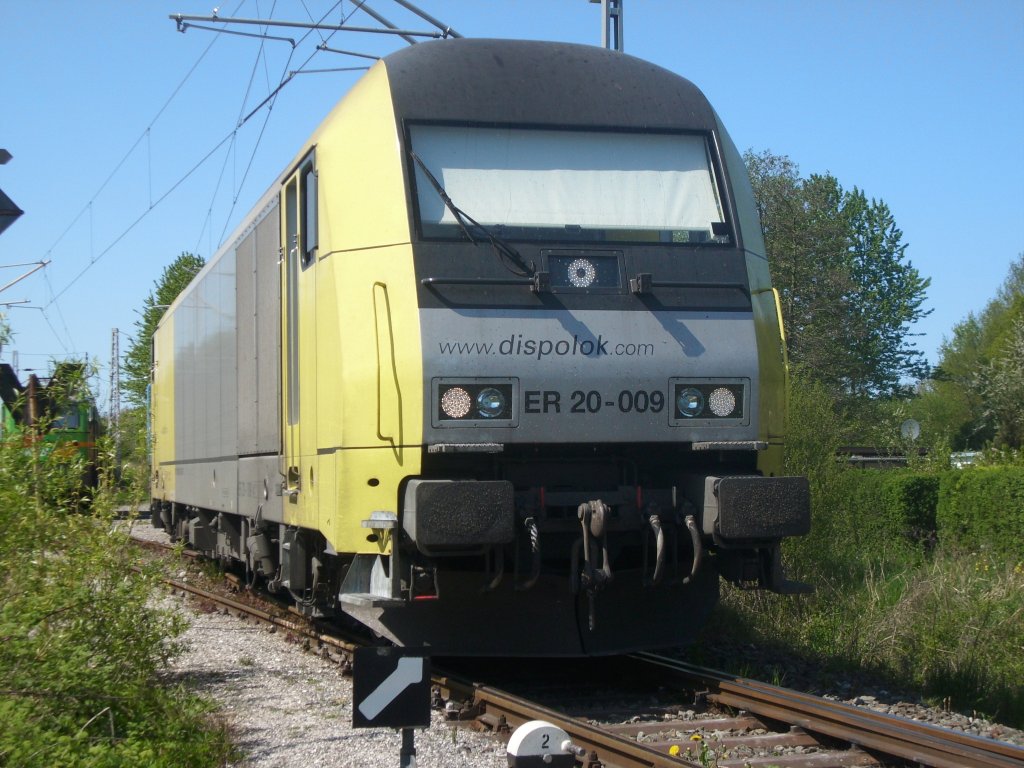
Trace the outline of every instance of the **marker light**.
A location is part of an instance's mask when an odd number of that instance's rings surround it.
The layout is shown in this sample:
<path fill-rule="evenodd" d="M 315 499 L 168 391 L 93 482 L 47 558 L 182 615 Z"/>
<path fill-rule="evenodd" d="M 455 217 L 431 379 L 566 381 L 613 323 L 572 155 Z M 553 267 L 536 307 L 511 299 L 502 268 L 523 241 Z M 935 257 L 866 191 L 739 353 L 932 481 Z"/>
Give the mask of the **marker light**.
<path fill-rule="evenodd" d="M 702 393 L 693 387 L 684 389 L 678 393 L 676 402 L 679 413 L 683 416 L 692 418 L 698 415 L 703 411 L 704 405 L 704 398 Z"/>
<path fill-rule="evenodd" d="M 506 398 L 497 388 L 489 387 L 480 391 L 477 396 L 476 401 L 479 413 L 484 418 L 494 418 L 502 416 L 506 408 Z"/>
<path fill-rule="evenodd" d="M 746 411 L 748 404 L 748 392 L 749 379 L 693 379 L 675 378 L 670 380 L 673 408 L 669 422 L 673 427 L 688 424 L 692 427 L 698 422 L 702 426 L 710 427 L 714 422 L 720 422 L 723 427 L 741 426 L 749 423 Z"/>
<path fill-rule="evenodd" d="M 732 391 L 725 387 L 719 387 L 712 391 L 708 398 L 708 404 L 712 412 L 719 417 L 727 417 L 735 410 L 736 404 L 736 397 Z"/>
<path fill-rule="evenodd" d="M 472 399 L 466 390 L 459 387 L 452 387 L 443 394 L 440 405 L 443 412 L 448 418 L 456 419 L 460 419 L 464 417 L 469 413 L 472 406 Z"/>
<path fill-rule="evenodd" d="M 518 426 L 518 421 L 515 413 L 518 389 L 517 379 L 509 378 L 464 377 L 457 379 L 434 379 L 431 388 L 433 402 L 432 411 L 432 426 L 440 428 L 505 428 Z"/>
<path fill-rule="evenodd" d="M 568 266 L 568 278 L 569 282 L 573 287 L 580 288 L 586 288 L 591 286 L 594 282 L 597 276 L 597 272 L 593 263 L 586 259 L 578 258 L 572 261 Z"/>

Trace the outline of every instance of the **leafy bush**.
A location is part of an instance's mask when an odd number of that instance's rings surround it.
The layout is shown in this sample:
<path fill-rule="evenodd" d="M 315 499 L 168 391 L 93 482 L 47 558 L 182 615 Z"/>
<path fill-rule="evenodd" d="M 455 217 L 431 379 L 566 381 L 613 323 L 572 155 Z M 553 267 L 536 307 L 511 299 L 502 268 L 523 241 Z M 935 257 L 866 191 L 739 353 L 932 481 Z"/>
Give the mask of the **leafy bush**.
<path fill-rule="evenodd" d="M 182 690 L 158 685 L 161 668 L 179 648 L 171 639 L 180 633 L 183 621 L 151 605 L 156 573 L 145 568 L 136 573 L 136 558 L 124 532 L 116 527 L 110 503 L 96 498 L 89 516 L 78 513 L 80 464 L 45 455 L 41 441 L 18 439 L 0 445 L 0 616 L 0 722 L 0 764 L 23 766 L 205 766 L 221 764 L 229 750 L 224 734 L 210 724 L 207 706 Z"/>
<path fill-rule="evenodd" d="M 807 657 L 826 670 L 875 671 L 895 686 L 914 689 L 963 710 L 975 710 L 1024 728 L 1024 658 L 1020 653 L 1024 640 L 1024 465 L 954 471 L 919 462 L 920 470 L 854 470 L 835 458 L 846 425 L 821 387 L 797 378 L 791 398 L 787 442 L 787 472 L 809 477 L 812 496 L 812 532 L 805 538 L 786 541 L 782 549 L 787 569 L 793 577 L 813 583 L 817 592 L 807 596 L 783 596 L 725 588 L 719 626 L 708 629 L 709 647 L 725 633 L 749 643 L 764 647 L 780 647 L 786 657 Z M 928 533 L 938 529 L 938 543 Z"/>

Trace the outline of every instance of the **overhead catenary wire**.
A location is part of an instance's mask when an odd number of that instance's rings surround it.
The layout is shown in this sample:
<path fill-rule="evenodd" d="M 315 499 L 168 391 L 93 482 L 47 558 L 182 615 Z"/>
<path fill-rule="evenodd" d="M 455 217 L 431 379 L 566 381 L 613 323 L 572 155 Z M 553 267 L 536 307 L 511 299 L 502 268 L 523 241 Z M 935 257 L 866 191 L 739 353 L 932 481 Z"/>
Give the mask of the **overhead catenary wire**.
<path fill-rule="evenodd" d="M 142 213 L 133 221 L 110 243 L 99 253 L 91 257 L 85 267 L 77 274 L 43 306 L 44 310 L 51 306 L 79 280 L 104 256 L 108 253 L 142 221 L 147 217 L 150 212 L 162 202 L 201 167 L 227 142 L 235 136 L 238 129 L 250 119 L 265 105 L 291 80 L 295 73 L 291 72 L 282 82 L 268 97 L 261 101 L 259 106 L 243 118 L 233 130 L 224 137 L 194 165 Z M 133 147 L 138 145 L 145 136 L 145 131 Z M 210 49 L 209 45 L 204 51 L 204 55 Z M 113 172 L 104 185 L 114 176 Z M 195 69 L 195 64 L 190 71 L 190 75 Z M 176 94 L 180 89 L 181 85 L 175 90 Z M 156 121 L 155 117 L 150 126 Z M 118 167 L 124 163 L 123 159 Z M 166 103 L 161 112 L 166 108 Z M 234 199 L 237 203 L 237 195 Z M 303 63 L 308 63 L 309 59 Z"/>
<path fill-rule="evenodd" d="M 31 269 L 13 280 L 0 287 L 0 293 L 16 284 L 49 264 L 51 260 L 42 260 L 31 264 L 17 265 L 5 265 L 9 267 L 16 266 L 32 266 Z"/>
<path fill-rule="evenodd" d="M 358 10 L 362 10 L 366 14 L 397 34 L 409 44 L 413 46 L 417 42 L 413 36 L 398 30 L 397 26 L 375 11 L 363 0 L 356 4 Z"/>
<path fill-rule="evenodd" d="M 152 171 L 149 172 L 150 196 L 150 207 L 100 253 L 96 255 L 93 240 L 93 205 L 102 193 L 137 149 L 144 139 L 148 142 L 151 130 L 196 71 L 216 42 L 216 37 L 203 50 L 144 129 L 79 212 L 51 245 L 44 255 L 49 256 L 88 211 L 90 219 L 90 259 L 85 268 L 81 271 L 59 291 L 55 293 L 47 270 L 42 271 L 50 299 L 40 309 L 46 323 L 66 354 L 70 351 L 45 311 L 52 306 L 56 309 L 70 346 L 75 346 L 57 300 L 72 286 L 98 261 L 138 224 L 159 202 L 154 203 L 152 199 Z M 239 0 L 236 11 L 241 8 L 246 0 Z M 193 169 L 186 174 L 186 178 L 195 170 Z"/>
<path fill-rule="evenodd" d="M 211 238 L 213 233 L 212 224 L 213 207 L 220 189 L 228 161 L 236 156 L 238 130 L 249 117 L 242 118 L 255 81 L 260 62 L 264 63 L 264 75 L 269 86 L 270 80 L 264 41 L 281 39 L 265 35 L 250 35 L 261 38 L 260 46 L 255 56 L 247 85 L 239 107 L 239 114 L 229 150 L 225 154 L 225 158 L 212 196 L 207 219 L 211 226 L 210 231 Z M 229 225 L 250 168 L 260 145 L 272 111 L 272 106 L 268 110 L 256 141 L 252 149 L 243 179 L 239 184 L 232 180 L 232 203 L 224 221 L 224 225 L 218 239 L 218 244 L 222 241 Z M 288 37 L 292 47 L 283 71 L 289 66 L 296 49 L 296 41 Z M 214 245 L 211 241 L 210 251 L 214 251 Z M 233 169 L 237 164 L 232 162 Z M 270 12 L 276 7 L 276 2 Z"/>
<path fill-rule="evenodd" d="M 358 67 L 341 67 L 314 69 L 297 70 L 290 73 L 291 75 L 314 74 L 319 74 L 341 72 L 362 71 L 366 71 L 370 68 L 367 66 L 360 66 Z"/>
<path fill-rule="evenodd" d="M 235 30 L 224 29 L 196 24 L 186 24 L 179 27 L 178 31 L 183 33 L 189 29 L 195 29 L 207 31 L 212 31 L 221 34 L 252 38 L 257 38 L 263 40 L 281 41 L 290 43 L 293 48 L 297 45 L 295 39 L 282 36 L 274 36 L 263 33 L 252 33 Z"/>
<path fill-rule="evenodd" d="M 460 38 L 463 36 L 447 25 L 417 7 L 407 0 L 393 0 L 398 4 L 417 15 L 429 23 L 435 26 L 444 33 L 444 37 L 449 37 Z"/>
<path fill-rule="evenodd" d="M 321 23 L 314 23 L 228 17 L 204 16 L 194 16 L 179 14 L 171 14 L 169 18 L 176 21 L 180 29 L 195 26 L 189 22 L 195 21 L 206 22 L 218 22 L 239 24 L 258 25 L 291 28 L 303 28 L 334 31 L 357 32 L 372 34 L 393 34 L 405 38 L 406 36 L 438 39 L 446 37 L 444 31 L 429 31 L 394 28 L 387 28 L 340 25 L 325 25 Z M 366 11 L 365 3 L 359 7 Z"/>
<path fill-rule="evenodd" d="M 53 298 L 49 303 L 40 309 L 44 318 L 57 340 L 65 350 L 65 353 L 69 351 L 68 346 L 74 349 L 75 345 L 69 329 L 60 308 L 59 304 L 54 304 L 54 308 L 65 332 L 68 345 L 65 345 L 50 321 L 46 308 L 53 303 Z M 53 287 L 48 272 L 44 271 L 43 274 L 48 294 L 53 297 Z"/>
<path fill-rule="evenodd" d="M 87 265 L 58 292 L 54 295 L 43 308 L 47 308 L 55 302 L 83 276 L 90 268 L 107 254 L 123 239 L 165 199 L 190 177 L 234 135 L 234 129 L 223 138 L 167 190 L 148 208 L 133 221 L 110 243 L 99 253 L 90 260 Z"/>
<path fill-rule="evenodd" d="M 216 41 L 215 37 L 199 56 L 146 127 L 83 207 L 70 223 L 47 250 L 45 255 L 50 255 L 54 249 L 77 223 L 112 180 L 146 137 L 153 126 L 176 97 L 184 85 L 193 75 Z M 240 0 L 236 10 L 244 4 L 244 0 Z"/>
<path fill-rule="evenodd" d="M 301 73 L 303 69 L 317 54 L 321 50 L 318 45 L 314 50 L 300 66 L 298 70 L 288 71 L 295 49 L 294 45 L 282 71 L 288 72 L 287 76 L 282 77 L 281 83 L 256 109 L 252 111 L 239 123 L 238 128 L 259 110 L 265 104 L 270 103 L 252 151 L 241 181 L 235 188 L 231 206 L 226 217 L 218 242 L 222 243 L 226 234 L 239 198 L 244 187 L 259 147 L 261 143 L 271 116 L 273 108 L 273 102 L 280 91 L 295 75 Z M 321 21 L 342 4 L 339 0 L 321 16 Z M 312 32 L 311 30 L 301 37 L 299 42 L 303 42 Z M 322 43 L 326 43 L 334 33 L 326 38 L 320 35 Z M 262 55 L 262 45 L 258 56 Z M 247 88 L 246 99 L 250 90 Z M 346 21 L 352 14 L 342 20 Z M 252 75 L 249 82 L 251 88 Z"/>
<path fill-rule="evenodd" d="M 60 311 L 59 300 L 100 261 L 123 241 L 140 223 L 230 141 L 230 151 L 237 148 L 238 130 L 261 110 L 269 105 L 268 111 L 240 180 L 233 187 L 232 203 L 220 236 L 224 237 L 251 170 L 277 96 L 297 74 L 315 74 L 364 70 L 369 67 L 308 68 L 310 61 L 322 51 L 376 60 L 379 56 L 327 46 L 329 41 L 337 32 L 346 31 L 400 36 L 411 44 L 414 37 L 429 38 L 462 37 L 457 32 L 407 2 L 396 2 L 438 29 L 434 31 L 401 29 L 359 0 L 352 3 L 352 9 L 346 16 L 344 7 L 340 16 L 341 24 L 326 24 L 325 20 L 342 5 L 343 0 L 338 0 L 319 20 L 308 23 L 226 17 L 200 17 L 172 16 L 182 33 L 188 28 L 208 30 L 217 33 L 196 59 L 160 108 L 78 213 L 50 246 L 45 255 L 53 252 L 88 212 L 90 219 L 89 261 L 57 291 L 46 276 L 49 297 L 40 309 L 54 336 L 67 351 L 66 340 L 74 346 L 70 331 Z M 268 61 L 263 48 L 263 41 L 288 41 L 293 53 L 312 33 L 318 35 L 321 42 L 297 69 L 289 69 L 291 55 L 282 72 L 281 80 L 259 104 L 239 119 L 234 129 L 222 138 L 193 165 L 161 193 L 154 191 L 153 161 L 154 157 L 153 128 L 195 74 L 222 33 L 262 39 L 254 70 L 261 60 L 265 69 Z M 145 167 L 148 201 L 148 207 L 132 220 L 111 240 L 97 251 L 94 240 L 93 205 L 140 147 L 144 139 L 146 143 Z M 346 23 L 359 10 L 381 23 L 385 28 L 350 26 Z M 307 29 L 306 33 L 297 39 L 267 34 L 270 27 Z M 262 35 L 227 29 L 233 23 L 263 26 Z M 49 311 L 55 308 L 64 331 L 63 335 L 56 331 Z M 217 183 L 219 189 L 230 158 L 228 154 Z M 214 206 L 212 201 L 203 230 L 211 224 Z M 247 0 L 239 0 L 233 13 L 241 9 Z M 300 0 L 308 17 L 313 18 L 304 0 Z M 214 23 L 213 27 L 202 27 L 194 21 Z M 251 76 L 246 98 L 251 90 L 253 80 Z"/>
<path fill-rule="evenodd" d="M 222 185 L 229 161 L 235 166 L 234 159 L 237 153 L 237 128 L 242 122 L 242 117 L 255 81 L 260 62 L 264 64 L 264 74 L 269 88 L 270 79 L 267 64 L 265 40 L 289 42 L 293 53 L 297 44 L 294 39 L 251 33 L 236 33 L 242 36 L 261 39 L 240 106 L 236 126 L 229 148 L 226 152 L 210 199 L 210 203 L 201 226 L 194 251 L 198 253 L 204 232 L 208 232 L 211 239 L 209 246 L 210 253 L 215 249 L 212 241 L 213 229 L 212 223 L 214 207 Z M 196 27 L 222 33 L 233 32 L 224 28 Z M 276 7 L 276 0 L 271 7 L 271 15 Z M 233 189 L 238 187 L 233 183 Z"/>
<path fill-rule="evenodd" d="M 378 61 L 381 57 L 375 55 L 340 49 L 330 48 L 324 43 L 317 47 L 322 51 L 373 60 Z"/>
<path fill-rule="evenodd" d="M 310 21 L 313 21 L 313 15 L 310 11 L 306 3 L 306 0 L 299 0 Z M 326 18 L 329 13 L 342 4 L 342 0 L 340 0 L 335 6 L 321 17 L 321 21 Z M 326 39 L 321 31 L 317 30 L 317 32 L 321 40 L 321 43 L 326 43 Z M 344 10 L 342 7 L 340 13 L 342 17 L 342 24 L 348 18 L 344 18 Z"/>

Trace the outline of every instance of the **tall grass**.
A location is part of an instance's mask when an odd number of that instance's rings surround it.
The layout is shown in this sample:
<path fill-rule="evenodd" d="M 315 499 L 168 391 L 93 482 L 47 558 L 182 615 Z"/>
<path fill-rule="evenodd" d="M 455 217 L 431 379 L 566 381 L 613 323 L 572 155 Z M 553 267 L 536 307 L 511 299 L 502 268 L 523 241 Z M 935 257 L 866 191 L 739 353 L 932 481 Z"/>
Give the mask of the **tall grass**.
<path fill-rule="evenodd" d="M 900 537 L 852 509 L 850 470 L 834 459 L 844 425 L 832 409 L 827 394 L 807 382 L 797 382 L 791 401 L 786 471 L 808 476 L 812 491 L 812 532 L 808 537 L 784 543 L 785 561 L 791 576 L 815 584 L 816 592 L 809 596 L 788 597 L 726 589 L 723 594 L 723 610 L 741 623 L 751 642 L 782 647 L 832 668 L 867 669 L 888 679 L 894 687 L 913 690 L 955 709 L 976 712 L 1018 727 L 1024 727 L 1024 555 L 1020 561 L 1006 561 L 991 554 L 964 552 Z"/>

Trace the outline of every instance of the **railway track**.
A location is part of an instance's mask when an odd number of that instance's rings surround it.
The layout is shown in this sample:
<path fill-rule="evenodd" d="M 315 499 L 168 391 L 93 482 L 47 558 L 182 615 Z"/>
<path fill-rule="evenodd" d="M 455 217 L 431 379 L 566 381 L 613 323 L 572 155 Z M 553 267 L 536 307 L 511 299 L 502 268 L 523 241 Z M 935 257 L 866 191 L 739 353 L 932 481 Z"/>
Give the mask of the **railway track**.
<path fill-rule="evenodd" d="M 1024 748 L 872 711 L 704 668 L 652 653 L 639 653 L 613 661 L 616 679 L 638 681 L 647 694 L 608 705 L 609 698 L 621 699 L 623 694 L 597 690 L 581 693 L 580 680 L 557 682 L 519 694 L 481 681 L 488 673 L 467 672 L 454 660 L 450 669 L 434 669 L 435 699 L 453 721 L 507 738 L 516 727 L 531 720 L 546 720 L 565 730 L 582 753 L 576 762 L 583 768 L 666 768 L 687 765 L 745 768 L 918 765 L 939 768 L 1011 768 L 1024 766 Z M 322 628 L 268 600 L 241 600 L 176 579 L 165 579 L 167 585 L 234 614 L 266 623 L 297 636 L 311 649 L 350 669 L 357 642 Z M 652 703 L 649 691 L 659 690 L 659 701 Z"/>
<path fill-rule="evenodd" d="M 459 694 L 472 697 L 478 720 L 493 730 L 511 730 L 529 719 L 544 719 L 564 729 L 588 755 L 580 763 L 587 768 L 632 768 L 639 766 L 666 768 L 683 764 L 712 765 L 722 768 L 795 767 L 919 765 L 940 768 L 1004 768 L 1024 766 L 1024 750 L 1013 745 L 969 735 L 726 674 L 654 654 L 642 653 L 627 657 L 632 667 L 616 668 L 616 678 L 646 680 L 649 691 L 660 687 L 660 699 L 681 704 L 639 702 L 633 715 L 627 707 L 537 706 L 534 696 L 522 697 L 493 687 L 479 686 Z M 694 708 L 705 710 L 695 716 Z"/>
<path fill-rule="evenodd" d="M 688 680 L 699 680 L 715 692 L 709 696 L 718 705 L 749 712 L 761 717 L 781 719 L 807 732 L 841 740 L 858 746 L 875 754 L 897 757 L 911 763 L 944 768 L 962 768 L 966 766 L 983 766 L 1004 767 L 1024 765 L 1024 750 L 1011 744 L 978 737 L 912 720 L 887 715 L 851 705 L 710 670 L 650 654 L 638 654 L 637 658 Z"/>

